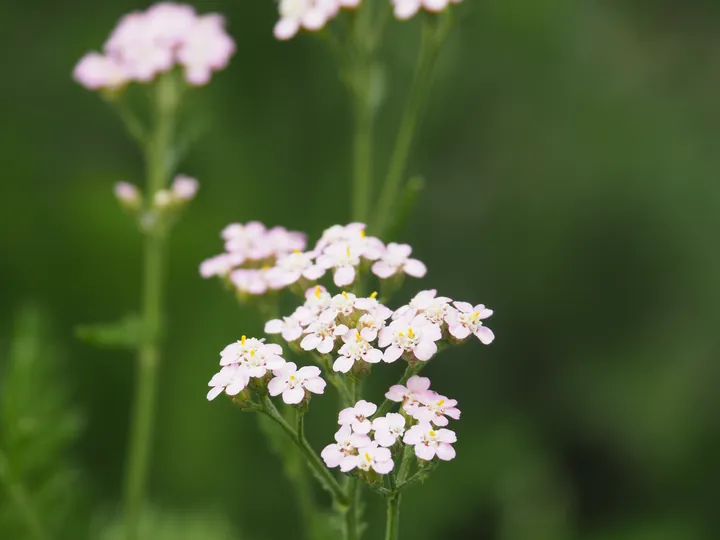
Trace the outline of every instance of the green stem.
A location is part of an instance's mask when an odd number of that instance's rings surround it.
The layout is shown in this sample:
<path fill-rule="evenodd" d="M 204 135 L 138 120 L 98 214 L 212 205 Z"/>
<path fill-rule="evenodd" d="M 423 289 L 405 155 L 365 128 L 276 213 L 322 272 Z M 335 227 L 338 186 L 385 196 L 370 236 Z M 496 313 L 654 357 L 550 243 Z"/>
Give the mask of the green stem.
<path fill-rule="evenodd" d="M 348 498 L 340 485 L 311 447 L 305 437 L 290 426 L 278 411 L 268 396 L 263 397 L 264 408 L 263 412 L 280 426 L 299 449 L 306 459 L 308 464 L 314 472 L 316 477 L 324 488 L 331 493 L 336 502 L 342 506 L 348 506 L 349 502 Z"/>
<path fill-rule="evenodd" d="M 136 540 L 145 496 L 148 467 L 151 455 L 153 426 L 156 406 L 157 378 L 160 360 L 160 346 L 162 322 L 163 281 L 166 246 L 166 231 L 155 214 L 145 236 L 142 304 L 143 338 L 139 348 L 135 399 L 133 409 L 132 424 L 125 475 L 124 502 L 126 540 Z M 167 186 L 171 173 L 169 165 L 170 160 L 174 117 L 177 102 L 172 79 L 164 78 L 156 82 L 156 121 L 153 135 L 146 148 L 147 180 L 147 212 L 152 212 L 152 204 L 155 193 Z"/>
<path fill-rule="evenodd" d="M 24 519 L 28 531 L 34 540 L 49 540 L 51 537 L 45 529 L 39 516 L 29 497 L 27 492 L 22 484 L 14 481 L 11 477 L 9 459 L 0 451 L 0 481 L 4 484 L 9 495 L 16 507 L 19 514 Z"/>
<path fill-rule="evenodd" d="M 358 478 L 350 478 L 347 487 L 347 492 L 349 503 L 345 511 L 345 540 L 358 540 L 358 506 L 360 495 Z"/>
<path fill-rule="evenodd" d="M 358 73 L 357 78 L 362 80 L 356 82 L 362 89 L 358 88 L 364 95 L 356 96 L 355 113 L 355 130 L 353 146 L 354 171 L 352 197 L 352 216 L 354 221 L 366 221 L 368 217 L 372 195 L 373 142 L 373 114 L 369 99 L 369 80 L 370 74 L 367 66 L 363 66 L 363 72 Z"/>
<path fill-rule="evenodd" d="M 399 493 L 395 493 L 387 499 L 387 515 L 385 540 L 398 540 L 399 536 L 399 522 L 400 502 L 401 496 Z"/>
<path fill-rule="evenodd" d="M 373 224 L 373 232 L 380 237 L 392 223 L 397 200 L 404 177 L 417 126 L 431 85 L 433 71 L 441 45 L 440 30 L 433 24 L 426 22 L 423 28 L 421 50 L 409 100 L 407 101 L 395 142 L 386 178 L 378 202 Z"/>
<path fill-rule="evenodd" d="M 413 365 L 409 364 L 400 380 L 395 384 L 401 385 L 405 385 L 412 376 L 416 375 L 423 369 L 427 362 L 418 362 Z M 385 399 L 376 413 L 376 417 L 383 416 L 388 413 L 395 403 L 395 402 Z"/>

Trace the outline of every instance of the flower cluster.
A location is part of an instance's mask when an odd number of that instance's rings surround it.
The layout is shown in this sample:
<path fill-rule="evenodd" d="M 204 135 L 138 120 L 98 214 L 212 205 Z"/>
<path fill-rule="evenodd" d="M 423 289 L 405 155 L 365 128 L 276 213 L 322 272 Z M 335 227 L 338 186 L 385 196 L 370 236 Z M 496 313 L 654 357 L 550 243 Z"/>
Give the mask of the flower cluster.
<path fill-rule="evenodd" d="M 75 67 L 74 78 L 81 84 L 91 90 L 119 88 L 130 82 L 150 83 L 158 74 L 169 71 L 179 65 L 184 71 L 185 80 L 192 85 L 204 85 L 209 81 L 213 72 L 225 68 L 235 50 L 234 40 L 225 32 L 223 18 L 217 14 L 197 15 L 191 6 L 167 2 L 152 5 L 145 12 L 133 12 L 122 18 L 104 45 L 103 53 L 93 52 L 86 54 Z"/>
<path fill-rule="evenodd" d="M 326 230 L 312 250 L 304 251 L 306 245 L 305 236 L 300 233 L 289 232 L 279 226 L 268 230 L 260 222 L 251 222 L 244 225 L 232 224 L 225 228 L 222 235 L 225 240 L 225 253 L 204 261 L 200 268 L 201 275 L 206 278 L 215 276 L 228 277 L 239 293 L 255 295 L 265 294 L 268 290 L 277 290 L 299 283 L 301 287 L 308 287 L 332 270 L 334 284 L 340 287 L 352 285 L 358 278 L 362 263 L 371 264 L 371 270 L 379 279 L 387 279 L 405 274 L 415 277 L 423 277 L 427 271 L 425 265 L 418 260 L 410 257 L 412 249 L 409 245 L 391 243 L 386 246 L 379 239 L 365 235 L 365 225 L 361 223 L 352 223 L 346 226 L 336 225 Z"/>
<path fill-rule="evenodd" d="M 282 347 L 276 344 L 266 344 L 263 340 L 242 336 L 241 340 L 226 346 L 220 354 L 221 370 L 212 377 L 208 384 L 211 388 L 207 395 L 207 400 L 212 400 L 224 392 L 230 396 L 236 396 L 250 384 L 251 379 L 255 379 L 257 384 L 262 387 L 266 385 L 270 396 L 282 395 L 283 402 L 289 404 L 298 404 L 308 397 L 309 393 L 322 394 L 326 385 L 325 381 L 320 377 L 320 369 L 314 366 L 297 367 L 293 362 L 286 362 L 281 355 L 283 354 Z"/>
<path fill-rule="evenodd" d="M 161 189 L 155 193 L 152 202 L 155 209 L 163 211 L 184 206 L 195 197 L 199 188 L 199 184 L 196 179 L 183 175 L 177 175 L 173 181 L 169 189 Z M 141 209 L 143 197 L 140 190 L 133 184 L 126 182 L 119 182 L 115 184 L 114 191 L 116 197 L 122 206 L 133 211 L 138 211 Z"/>
<path fill-rule="evenodd" d="M 321 456 L 329 468 L 340 467 L 341 472 L 349 472 L 356 468 L 362 471 L 372 470 L 379 474 L 388 474 L 394 467 L 392 449 L 401 443 L 412 446 L 418 459 L 429 461 L 436 457 L 447 462 L 455 457 L 455 451 L 452 445 L 457 440 L 454 432 L 441 426 L 448 425 L 447 417 L 459 420 L 460 414 L 456 400 L 450 400 L 430 390 L 430 380 L 416 376 L 409 379 L 407 388 L 399 385 L 393 386 L 386 395 L 390 400 L 402 402 L 401 413 L 391 413 L 372 419 L 377 410 L 377 405 L 360 399 L 353 407 L 344 409 L 339 413 L 338 422 L 341 428 L 335 435 L 336 442 L 325 447 Z"/>
<path fill-rule="evenodd" d="M 337 16 L 341 8 L 357 8 L 362 0 L 280 0 L 279 5 L 280 18 L 274 28 L 275 37 L 280 40 L 287 40 L 292 38 L 302 29 L 313 31 L 321 30 L 328 22 Z M 423 9 L 433 13 L 438 13 L 444 10 L 452 3 L 460 3 L 461 0 L 390 0 L 396 17 L 401 20 L 406 20 L 412 17 L 419 11 Z"/>

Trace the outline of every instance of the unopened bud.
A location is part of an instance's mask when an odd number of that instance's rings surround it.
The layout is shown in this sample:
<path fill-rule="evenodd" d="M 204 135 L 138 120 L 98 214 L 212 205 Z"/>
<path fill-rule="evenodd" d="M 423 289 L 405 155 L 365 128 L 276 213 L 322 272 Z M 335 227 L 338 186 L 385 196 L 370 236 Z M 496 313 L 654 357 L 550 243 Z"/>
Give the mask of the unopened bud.
<path fill-rule="evenodd" d="M 154 196 L 153 202 L 156 209 L 161 210 L 166 209 L 173 204 L 174 200 L 173 194 L 168 190 L 163 189 L 156 192 Z"/>
<path fill-rule="evenodd" d="M 192 200 L 196 195 L 200 185 L 196 179 L 183 175 L 178 175 L 173 182 L 171 188 L 172 193 L 177 200 L 181 202 L 186 202 Z"/>
<path fill-rule="evenodd" d="M 123 207 L 134 211 L 139 210 L 141 203 L 141 194 L 136 186 L 127 182 L 117 182 L 114 187 L 114 194 Z"/>

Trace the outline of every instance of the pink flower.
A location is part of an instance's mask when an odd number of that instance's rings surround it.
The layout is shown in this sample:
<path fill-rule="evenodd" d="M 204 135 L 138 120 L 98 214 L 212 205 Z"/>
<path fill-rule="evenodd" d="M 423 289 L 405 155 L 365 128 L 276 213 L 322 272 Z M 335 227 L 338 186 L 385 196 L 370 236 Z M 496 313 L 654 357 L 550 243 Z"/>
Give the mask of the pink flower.
<path fill-rule="evenodd" d="M 358 331 L 349 331 L 344 339 L 345 343 L 338 351 L 340 355 L 333 364 L 333 370 L 337 372 L 348 373 L 356 362 L 362 361 L 373 364 L 380 362 L 383 357 L 382 351 L 376 349 L 365 340 Z"/>
<path fill-rule="evenodd" d="M 350 425 L 355 433 L 366 435 L 371 431 L 372 423 L 368 418 L 374 414 L 377 410 L 377 406 L 373 403 L 364 400 L 360 400 L 352 407 L 344 409 L 339 413 L 338 422 L 341 425 Z"/>
<path fill-rule="evenodd" d="M 280 368 L 273 371 L 274 377 L 270 382 L 268 386 L 268 391 L 271 396 L 276 396 L 282 394 L 283 401 L 287 404 L 299 404 L 305 397 L 307 392 L 311 392 L 317 394 L 323 394 L 326 383 L 320 376 L 321 373 L 319 368 L 315 366 L 304 366 L 298 370 L 296 364 L 292 362 L 287 362 Z"/>
<path fill-rule="evenodd" d="M 371 442 L 370 438 L 366 435 L 362 435 L 353 433 L 350 426 L 344 424 L 335 435 L 336 444 L 330 444 L 323 449 L 321 456 L 329 468 L 333 468 L 339 466 L 343 459 L 347 456 L 356 454 L 358 448 L 369 446 Z"/>
<path fill-rule="evenodd" d="M 328 354 L 333 350 L 336 338 L 346 334 L 349 330 L 347 326 L 343 325 L 336 325 L 332 313 L 324 312 L 317 320 L 311 323 L 304 331 L 306 335 L 301 342 L 301 348 L 307 351 L 316 350 L 322 354 Z"/>
<path fill-rule="evenodd" d="M 197 18 L 187 33 L 178 50 L 178 62 L 185 67 L 185 77 L 188 83 L 194 85 L 203 85 L 208 83 L 213 72 L 225 68 L 235 51 L 235 43 L 225 31 L 223 17 L 217 14 L 209 14 Z"/>
<path fill-rule="evenodd" d="M 129 78 L 128 74 L 122 65 L 114 59 L 100 54 L 96 52 L 92 52 L 85 55 L 74 68 L 73 75 L 74 79 L 80 84 L 86 88 L 91 90 L 106 89 L 116 89 L 121 87 L 128 82 Z"/>
<path fill-rule="evenodd" d="M 268 334 L 276 334 L 280 333 L 285 341 L 290 342 L 294 341 L 300 338 L 303 332 L 303 328 L 300 323 L 300 317 L 294 314 L 289 317 L 284 317 L 281 319 L 275 319 L 268 321 L 265 325 L 264 332 Z"/>
<path fill-rule="evenodd" d="M 140 192 L 136 186 L 127 182 L 117 182 L 114 187 L 114 192 L 117 199 L 125 205 L 135 207 L 139 205 L 141 198 Z"/>
<path fill-rule="evenodd" d="M 213 388 L 208 392 L 207 397 L 210 401 L 214 399 L 224 391 L 228 396 L 234 396 L 244 390 L 250 379 L 250 375 L 247 368 L 238 364 L 232 364 L 224 367 L 212 377 L 208 385 Z"/>
<path fill-rule="evenodd" d="M 226 346 L 220 353 L 221 358 L 220 365 L 225 365 L 245 363 L 249 357 L 254 355 L 260 350 L 265 348 L 273 354 L 282 355 L 282 349 L 279 345 L 273 344 L 265 344 L 263 340 L 242 336 L 241 340 L 237 341 Z"/>
<path fill-rule="evenodd" d="M 253 268 L 241 268 L 233 271 L 230 275 L 230 280 L 239 292 L 254 295 L 260 295 L 265 294 L 270 287 L 267 278 L 268 268 L 255 269 Z"/>
<path fill-rule="evenodd" d="M 414 418 L 421 422 L 431 422 L 437 426 L 443 427 L 448 425 L 448 417 L 458 421 L 462 412 L 456 407 L 457 401 L 438 394 L 434 392 L 428 392 L 420 397 L 420 403 L 424 406 L 416 407 L 411 413 Z"/>
<path fill-rule="evenodd" d="M 455 457 L 456 453 L 451 444 L 457 441 L 456 435 L 453 431 L 446 429 L 436 429 L 428 422 L 424 422 L 411 427 L 405 434 L 403 438 L 403 443 L 414 446 L 416 457 L 429 462 L 436 456 L 442 460 L 447 461 L 451 460 Z"/>
<path fill-rule="evenodd" d="M 285 361 L 280 355 L 282 352 L 281 346 L 274 344 L 264 345 L 255 351 L 251 351 L 245 356 L 245 360 L 243 364 L 248 370 L 250 377 L 257 378 L 261 378 L 265 376 L 268 370 L 274 371 L 284 367 Z"/>
<path fill-rule="evenodd" d="M 385 395 L 386 398 L 392 401 L 402 403 L 403 409 L 411 414 L 425 401 L 430 387 L 430 379 L 416 375 L 409 378 L 407 382 L 407 387 L 400 385 L 393 385 Z"/>
<path fill-rule="evenodd" d="M 305 300 L 304 307 L 317 316 L 318 316 L 328 308 L 329 308 L 332 297 L 323 286 L 318 285 L 307 290 L 305 294 Z"/>
<path fill-rule="evenodd" d="M 339 7 L 337 0 L 280 0 L 279 10 L 280 12 L 280 19 L 275 26 L 274 31 L 275 37 L 280 40 L 287 40 L 295 36 L 301 28 L 312 31 L 316 31 L 324 27 L 327 21 L 336 15 Z"/>
<path fill-rule="evenodd" d="M 313 281 L 318 279 L 324 275 L 325 270 L 315 264 L 311 256 L 307 253 L 297 251 L 280 257 L 275 266 L 269 271 L 268 276 L 269 281 L 276 289 L 288 286 L 298 281 L 302 278 Z"/>
<path fill-rule="evenodd" d="M 360 263 L 360 249 L 355 245 L 347 243 L 339 243 L 330 245 L 324 249 L 323 254 L 317 257 L 316 262 L 319 266 L 325 269 L 334 269 L 333 280 L 336 286 L 343 287 L 352 284 L 356 276 L 356 268 Z"/>
<path fill-rule="evenodd" d="M 419 292 L 408 304 L 398 309 L 393 315 L 393 319 L 409 316 L 414 316 L 417 314 L 423 314 L 431 322 L 438 324 L 442 324 L 447 314 L 452 308 L 450 305 L 451 299 L 447 297 L 436 297 L 436 290 L 432 289 Z"/>
<path fill-rule="evenodd" d="M 405 431 L 405 426 L 406 422 L 404 417 L 400 414 L 396 413 L 389 413 L 384 417 L 376 418 L 371 425 L 374 432 L 374 438 L 377 443 L 384 447 L 391 447 L 398 439 L 402 437 Z"/>
<path fill-rule="evenodd" d="M 431 12 L 439 12 L 446 8 L 450 3 L 458 3 L 462 0 L 391 0 L 394 6 L 395 16 L 401 20 L 407 20 L 413 16 L 422 8 L 423 8 Z"/>
<path fill-rule="evenodd" d="M 210 258 L 202 262 L 200 266 L 200 275 L 204 278 L 209 278 L 215 276 L 220 276 L 225 277 L 230 273 L 232 269 L 242 264 L 245 260 L 243 255 L 224 253 Z"/>
<path fill-rule="evenodd" d="M 427 271 L 426 266 L 420 261 L 409 257 L 412 252 L 411 246 L 404 244 L 391 243 L 386 246 L 385 251 L 379 260 L 372 265 L 372 272 L 381 279 L 386 279 L 398 273 L 404 273 L 411 276 L 419 278 L 423 277 Z"/>
<path fill-rule="evenodd" d="M 449 312 L 446 317 L 449 332 L 456 338 L 461 340 L 467 338 L 470 334 L 474 334 L 483 344 L 488 345 L 494 340 L 494 333 L 488 328 L 484 326 L 482 321 L 488 318 L 493 314 L 492 310 L 488 309 L 482 304 L 474 306 L 466 302 L 453 302 L 458 311 Z"/>
<path fill-rule="evenodd" d="M 350 455 L 345 457 L 340 464 L 340 468 L 342 472 L 348 472 L 356 468 L 366 472 L 372 469 L 377 473 L 382 475 L 387 474 L 393 469 L 394 465 L 391 453 L 387 448 L 379 447 L 375 441 L 369 445 L 358 449 L 358 455 Z"/>
<path fill-rule="evenodd" d="M 427 361 L 437 352 L 437 346 L 435 342 L 442 338 L 442 333 L 439 326 L 429 322 L 422 314 L 411 318 L 401 318 L 394 321 L 388 326 L 382 329 L 379 334 L 378 346 L 382 348 L 388 347 L 385 351 L 383 361 L 390 363 L 395 361 L 405 353 L 412 352 L 418 360 Z"/>
<path fill-rule="evenodd" d="M 175 178 L 171 186 L 171 191 L 175 198 L 183 202 L 191 200 L 195 197 L 200 185 L 196 179 L 183 175 L 177 175 Z"/>

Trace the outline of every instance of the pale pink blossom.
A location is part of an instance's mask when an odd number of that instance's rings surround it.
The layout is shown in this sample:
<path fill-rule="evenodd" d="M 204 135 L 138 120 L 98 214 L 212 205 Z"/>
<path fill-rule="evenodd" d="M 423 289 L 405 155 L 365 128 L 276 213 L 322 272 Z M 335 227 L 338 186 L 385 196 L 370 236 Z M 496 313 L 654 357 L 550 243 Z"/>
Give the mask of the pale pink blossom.
<path fill-rule="evenodd" d="M 387 448 L 379 447 L 375 441 L 369 445 L 358 449 L 358 454 L 346 456 L 339 465 L 342 472 L 348 472 L 356 468 L 366 472 L 372 470 L 379 474 L 387 474 L 393 469 L 394 465 L 391 452 Z"/>
<path fill-rule="evenodd" d="M 411 413 L 414 418 L 421 422 L 431 422 L 437 426 L 443 427 L 449 425 L 448 417 L 458 421 L 462 412 L 457 407 L 457 401 L 438 394 L 434 392 L 428 392 L 420 397 L 420 402 L 422 406 L 416 407 Z"/>
<path fill-rule="evenodd" d="M 242 264 L 245 260 L 244 256 L 240 254 L 223 253 L 207 259 L 200 264 L 200 275 L 204 278 L 208 278 L 216 276 L 226 277 L 233 269 Z"/>
<path fill-rule="evenodd" d="M 437 324 L 442 324 L 447 314 L 454 309 L 450 305 L 452 299 L 442 296 L 438 297 L 436 290 L 432 289 L 419 292 L 408 304 L 398 309 L 393 315 L 393 319 L 410 316 L 414 316 L 417 314 L 423 314 L 431 322 Z"/>
<path fill-rule="evenodd" d="M 317 320 L 309 324 L 303 333 L 307 334 L 300 343 L 302 349 L 307 351 L 316 350 L 322 354 L 329 354 L 333 349 L 336 338 L 341 337 L 349 331 L 348 327 L 342 324 L 336 326 L 332 313 L 324 312 Z"/>
<path fill-rule="evenodd" d="M 360 400 L 352 407 L 341 410 L 338 417 L 338 424 L 343 425 L 350 425 L 355 433 L 365 435 L 369 433 L 372 427 L 372 423 L 369 419 L 377 410 L 377 406 L 373 403 L 364 400 Z"/>
<path fill-rule="evenodd" d="M 121 87 L 129 81 L 129 76 L 126 70 L 117 60 L 100 54 L 96 52 L 91 52 L 82 57 L 74 69 L 73 77 L 77 82 L 86 88 L 91 90 L 108 89 L 116 89 Z"/>
<path fill-rule="evenodd" d="M 276 355 L 282 355 L 282 348 L 276 344 L 265 344 L 263 339 L 249 338 L 242 336 L 241 340 L 232 343 L 226 346 L 220 353 L 221 358 L 220 365 L 225 365 L 245 363 L 249 357 L 255 355 L 260 349 L 265 349 L 270 353 Z"/>
<path fill-rule="evenodd" d="M 411 414 L 425 401 L 430 387 L 430 381 L 428 378 L 415 375 L 408 379 L 407 386 L 399 385 L 393 385 L 385 395 L 386 398 L 395 402 L 401 403 L 404 410 Z"/>
<path fill-rule="evenodd" d="M 276 226 L 269 229 L 263 240 L 269 247 L 271 251 L 277 258 L 295 252 L 302 252 L 306 247 L 307 242 L 305 234 L 297 231 L 290 231 L 280 226 Z"/>
<path fill-rule="evenodd" d="M 254 351 L 251 351 L 245 356 L 243 365 L 247 368 L 250 377 L 257 378 L 261 378 L 265 376 L 268 371 L 273 371 L 282 368 L 286 361 L 281 357 L 282 351 L 281 346 L 274 344 L 265 345 Z"/>
<path fill-rule="evenodd" d="M 240 268 L 233 271 L 230 275 L 230 280 L 239 292 L 254 295 L 261 295 L 266 293 L 271 286 L 268 282 L 267 275 L 269 268 Z"/>
<path fill-rule="evenodd" d="M 265 324 L 264 331 L 267 334 L 281 334 L 285 341 L 290 342 L 297 340 L 302 336 L 303 328 L 300 322 L 301 318 L 294 314 L 293 315 L 279 319 L 274 319 L 269 321 Z"/>
<path fill-rule="evenodd" d="M 413 277 L 421 278 L 426 274 L 427 270 L 426 266 L 420 261 L 410 257 L 413 249 L 407 244 L 390 243 L 386 247 L 384 252 L 379 260 L 372 265 L 372 272 L 381 279 L 386 279 L 398 273 L 404 273 Z"/>
<path fill-rule="evenodd" d="M 355 363 L 361 361 L 373 364 L 381 361 L 383 357 L 383 352 L 375 348 L 368 342 L 362 338 L 360 332 L 350 330 L 343 339 L 345 342 L 338 352 L 340 355 L 333 364 L 333 370 L 337 372 L 346 373 L 350 371 Z"/>
<path fill-rule="evenodd" d="M 391 0 L 394 7 L 395 16 L 401 20 L 407 20 L 413 16 L 422 8 L 428 11 L 436 13 L 443 10 L 453 3 L 460 3 L 461 0 Z"/>
<path fill-rule="evenodd" d="M 405 431 L 406 420 L 401 414 L 395 413 L 389 413 L 384 417 L 380 417 L 373 420 L 372 427 L 374 431 L 374 439 L 380 446 L 389 447 L 393 445 L 398 439 L 402 437 Z"/>
<path fill-rule="evenodd" d="M 427 361 L 437 352 L 436 342 L 442 338 L 442 332 L 439 326 L 430 322 L 422 315 L 418 315 L 413 318 L 399 318 L 380 331 L 378 339 L 378 347 L 386 348 L 383 359 L 386 362 L 391 363 L 395 361 L 405 353 L 412 352 L 418 360 Z"/>
<path fill-rule="evenodd" d="M 321 372 L 319 368 L 315 366 L 305 366 L 298 369 L 295 363 L 291 362 L 287 362 L 280 368 L 273 371 L 275 377 L 269 382 L 268 389 L 270 396 L 276 396 L 282 394 L 283 401 L 287 404 L 299 404 L 305 397 L 307 392 L 318 394 L 323 394 L 326 383 L 320 376 Z"/>
<path fill-rule="evenodd" d="M 316 263 L 324 269 L 334 269 L 333 280 L 336 286 L 343 287 L 353 283 L 356 276 L 356 268 L 360 263 L 361 250 L 357 245 L 348 243 L 337 243 L 330 245 L 324 249 L 322 254 L 317 257 Z"/>
<path fill-rule="evenodd" d="M 224 69 L 235 51 L 235 44 L 231 37 L 225 32 L 223 17 L 217 14 L 209 14 L 197 18 L 188 31 L 179 47 L 177 55 L 178 61 L 185 69 L 185 77 L 188 83 L 194 85 L 203 85 L 208 83 L 214 71 Z"/>
<path fill-rule="evenodd" d="M 354 433 L 349 425 L 343 425 L 334 436 L 337 443 L 326 446 L 321 453 L 321 457 L 329 468 L 333 468 L 339 466 L 343 459 L 347 456 L 356 454 L 358 448 L 369 446 L 371 442 L 370 438 L 366 435 Z"/>
<path fill-rule="evenodd" d="M 488 318 L 493 314 L 492 310 L 488 309 L 482 304 L 474 306 L 466 302 L 454 302 L 454 306 L 458 310 L 447 313 L 446 320 L 450 334 L 456 338 L 461 340 L 467 338 L 470 334 L 474 334 L 482 343 L 488 345 L 494 340 L 494 333 L 488 328 L 484 326 L 482 321 Z"/>
<path fill-rule="evenodd" d="M 457 441 L 456 435 L 453 431 L 442 428 L 438 429 L 433 427 L 429 422 L 424 422 L 411 427 L 405 434 L 402 441 L 406 444 L 414 446 L 415 453 L 418 458 L 426 461 L 430 461 L 436 456 L 440 459 L 446 461 L 452 460 L 456 454 L 455 450 L 451 445 Z"/>
<path fill-rule="evenodd" d="M 340 294 L 333 296 L 327 309 L 322 313 L 325 315 L 334 319 L 338 317 L 338 316 L 349 317 L 353 314 L 357 300 L 358 300 L 355 294 L 344 291 Z"/>
<path fill-rule="evenodd" d="M 319 267 L 308 253 L 297 251 L 280 257 L 273 268 L 268 273 L 268 279 L 275 289 L 285 287 L 297 282 L 302 278 L 312 281 L 319 279 L 325 273 L 325 269 Z"/>
<path fill-rule="evenodd" d="M 295 36 L 301 28 L 311 31 L 317 31 L 324 27 L 327 22 L 336 16 L 340 8 L 353 8 L 359 6 L 360 0 L 280 0 L 279 8 L 280 19 L 276 24 L 274 30 L 275 37 L 280 40 L 287 40 Z"/>
<path fill-rule="evenodd" d="M 183 175 L 179 175 L 175 177 L 171 186 L 171 191 L 174 197 L 180 201 L 188 201 L 193 199 L 196 195 L 200 185 L 196 179 Z"/>
<path fill-rule="evenodd" d="M 153 206 L 159 210 L 163 210 L 169 208 L 175 201 L 175 200 L 171 191 L 165 189 L 161 189 L 156 191 L 153 198 Z"/>
<path fill-rule="evenodd" d="M 323 286 L 318 285 L 307 290 L 305 294 L 305 302 L 303 306 L 316 316 L 318 316 L 328 308 L 329 308 L 332 297 Z"/>
<path fill-rule="evenodd" d="M 124 205 L 132 207 L 136 207 L 139 206 L 141 199 L 140 191 L 136 186 L 127 182 L 117 182 L 114 187 L 114 193 L 117 199 Z"/>
<path fill-rule="evenodd" d="M 249 382 L 250 376 L 247 367 L 237 364 L 225 366 L 212 377 L 208 385 L 212 387 L 207 396 L 207 400 L 213 400 L 223 392 L 230 396 L 234 396 L 244 390 Z"/>

